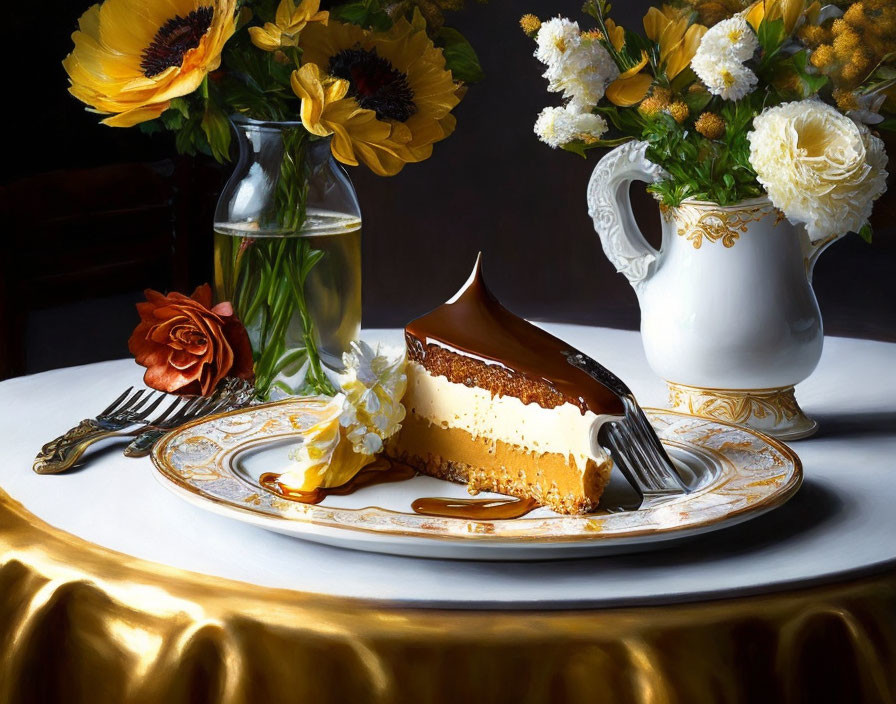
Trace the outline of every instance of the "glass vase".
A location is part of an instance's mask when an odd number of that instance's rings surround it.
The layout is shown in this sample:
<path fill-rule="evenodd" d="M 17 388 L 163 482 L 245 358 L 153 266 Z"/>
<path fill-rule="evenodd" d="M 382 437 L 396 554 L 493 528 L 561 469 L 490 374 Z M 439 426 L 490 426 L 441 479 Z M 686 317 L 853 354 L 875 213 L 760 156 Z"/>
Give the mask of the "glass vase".
<path fill-rule="evenodd" d="M 299 122 L 262 122 L 239 116 L 231 118 L 239 143 L 239 160 L 217 203 L 214 226 L 215 289 L 218 301 L 228 300 L 247 329 L 253 348 L 257 395 L 264 400 L 290 395 L 333 394 L 331 373 L 340 370 L 342 355 L 359 333 L 361 320 L 361 216 L 356 194 L 346 172 L 331 156 L 329 141 L 309 135 Z"/>

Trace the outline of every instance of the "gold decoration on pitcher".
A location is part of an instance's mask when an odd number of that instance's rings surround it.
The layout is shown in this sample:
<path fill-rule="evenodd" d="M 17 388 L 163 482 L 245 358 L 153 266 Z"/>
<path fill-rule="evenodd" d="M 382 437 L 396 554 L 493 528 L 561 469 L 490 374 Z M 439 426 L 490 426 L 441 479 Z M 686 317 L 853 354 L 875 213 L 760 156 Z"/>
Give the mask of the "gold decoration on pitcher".
<path fill-rule="evenodd" d="M 802 412 L 796 400 L 793 387 L 753 390 L 708 389 L 667 382 L 669 393 L 669 405 L 674 409 L 695 415 L 720 419 L 730 422 L 744 424 L 752 418 L 774 418 L 776 424 L 802 416 Z"/>
<path fill-rule="evenodd" d="M 759 221 L 776 210 L 771 204 L 764 204 L 751 207 L 727 210 L 716 207 L 684 203 L 669 211 L 678 224 L 677 234 L 685 238 L 692 243 L 695 249 L 699 249 L 705 240 L 714 243 L 720 241 L 727 248 L 732 247 L 739 238 L 742 233 L 746 233 L 750 223 Z"/>

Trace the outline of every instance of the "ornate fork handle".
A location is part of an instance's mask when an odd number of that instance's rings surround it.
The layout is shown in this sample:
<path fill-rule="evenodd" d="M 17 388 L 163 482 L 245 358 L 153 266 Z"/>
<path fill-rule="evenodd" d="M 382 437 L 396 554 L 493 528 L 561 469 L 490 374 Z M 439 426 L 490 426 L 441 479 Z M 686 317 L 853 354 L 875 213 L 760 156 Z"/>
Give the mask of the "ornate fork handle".
<path fill-rule="evenodd" d="M 33 465 L 33 470 L 39 474 L 54 474 L 63 472 L 72 467 L 90 445 L 106 438 L 132 434 L 118 430 L 111 430 L 101 427 L 94 419 L 86 419 L 63 435 L 45 444 L 37 456 Z"/>
<path fill-rule="evenodd" d="M 125 456 L 131 458 L 140 458 L 149 455 L 155 443 L 164 435 L 170 431 L 170 429 L 151 429 L 143 432 L 130 442 L 123 452 Z"/>

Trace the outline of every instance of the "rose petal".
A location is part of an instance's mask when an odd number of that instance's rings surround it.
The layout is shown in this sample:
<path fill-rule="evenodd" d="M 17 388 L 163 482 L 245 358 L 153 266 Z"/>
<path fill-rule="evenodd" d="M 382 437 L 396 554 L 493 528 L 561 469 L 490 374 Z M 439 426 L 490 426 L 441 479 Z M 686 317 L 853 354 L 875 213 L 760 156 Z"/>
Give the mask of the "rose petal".
<path fill-rule="evenodd" d="M 212 302 L 212 296 L 211 287 L 206 283 L 196 288 L 190 298 L 191 298 L 205 308 L 210 310 Z"/>

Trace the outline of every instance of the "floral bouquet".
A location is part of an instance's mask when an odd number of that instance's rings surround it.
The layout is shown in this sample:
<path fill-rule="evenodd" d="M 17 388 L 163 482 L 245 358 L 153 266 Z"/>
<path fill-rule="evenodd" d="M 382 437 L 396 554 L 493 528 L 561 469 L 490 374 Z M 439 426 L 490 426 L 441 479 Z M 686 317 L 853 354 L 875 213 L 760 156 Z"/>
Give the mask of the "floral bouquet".
<path fill-rule="evenodd" d="M 407 163 L 423 161 L 432 154 L 432 145 L 450 135 L 456 123 L 450 111 L 461 101 L 464 85 L 482 77 L 476 53 L 462 35 L 444 24 L 443 10 L 462 6 L 463 0 L 404 0 L 393 3 L 369 0 L 336 5 L 328 11 L 320 9 L 320 0 L 207 0 L 108 0 L 85 11 L 73 36 L 75 49 L 62 63 L 70 78 L 70 93 L 104 116 L 102 123 L 123 128 L 140 124 L 145 131 L 172 130 L 176 135 L 176 147 L 184 153 L 202 152 L 227 161 L 231 136 L 227 116 L 238 114 L 265 121 L 301 120 L 308 138 L 332 136 L 332 154 L 344 164 L 364 163 L 380 175 L 394 175 Z"/>
<path fill-rule="evenodd" d="M 63 63 L 70 78 L 70 92 L 103 117 L 103 124 L 121 127 L 139 125 L 145 132 L 172 131 L 179 152 L 208 154 L 220 161 L 229 160 L 233 122 L 243 150 L 251 148 L 272 162 L 247 165 L 246 188 L 226 187 L 239 193 L 245 217 L 215 223 L 216 291 L 219 299 L 228 299 L 246 327 L 251 341 L 258 395 L 266 399 L 275 388 L 287 393 L 335 393 L 322 363 L 320 309 L 341 338 L 330 356 L 338 359 L 360 320 L 360 218 L 351 185 L 326 165 L 315 171 L 316 143 L 326 140 L 333 158 L 346 165 L 364 164 L 379 175 L 395 175 L 407 164 L 429 159 L 434 144 L 448 137 L 455 128 L 454 110 L 469 84 L 483 75 L 473 48 L 460 33 L 445 24 L 444 11 L 461 9 L 464 0 L 356 0 L 322 9 L 318 0 L 106 0 L 85 12 L 73 37 L 75 48 Z M 319 175 L 323 192 L 334 193 L 334 183 L 350 193 L 355 238 L 335 254 L 318 244 L 327 238 L 306 236 L 316 227 L 308 210 L 310 182 Z M 356 297 L 344 292 L 347 280 Z"/>
<path fill-rule="evenodd" d="M 583 155 L 590 149 L 613 146 L 635 139 L 647 143 L 646 157 L 665 171 L 666 178 L 648 187 L 664 205 L 674 207 L 687 198 L 729 205 L 765 194 L 791 222 L 804 224 L 812 241 L 854 230 L 869 240 L 872 232 L 868 221 L 874 200 L 885 191 L 887 157 L 882 141 L 873 130 L 896 130 L 896 7 L 892 0 L 866 0 L 824 6 L 807 0 L 760 0 L 756 2 L 681 0 L 650 9 L 643 20 L 644 36 L 615 24 L 607 0 L 589 0 L 583 7 L 596 26 L 583 32 L 577 23 L 560 17 L 542 23 L 533 14 L 522 17 L 521 28 L 537 42 L 535 56 L 547 66 L 548 91 L 562 94 L 564 105 L 542 110 L 534 129 L 544 143 Z"/>

